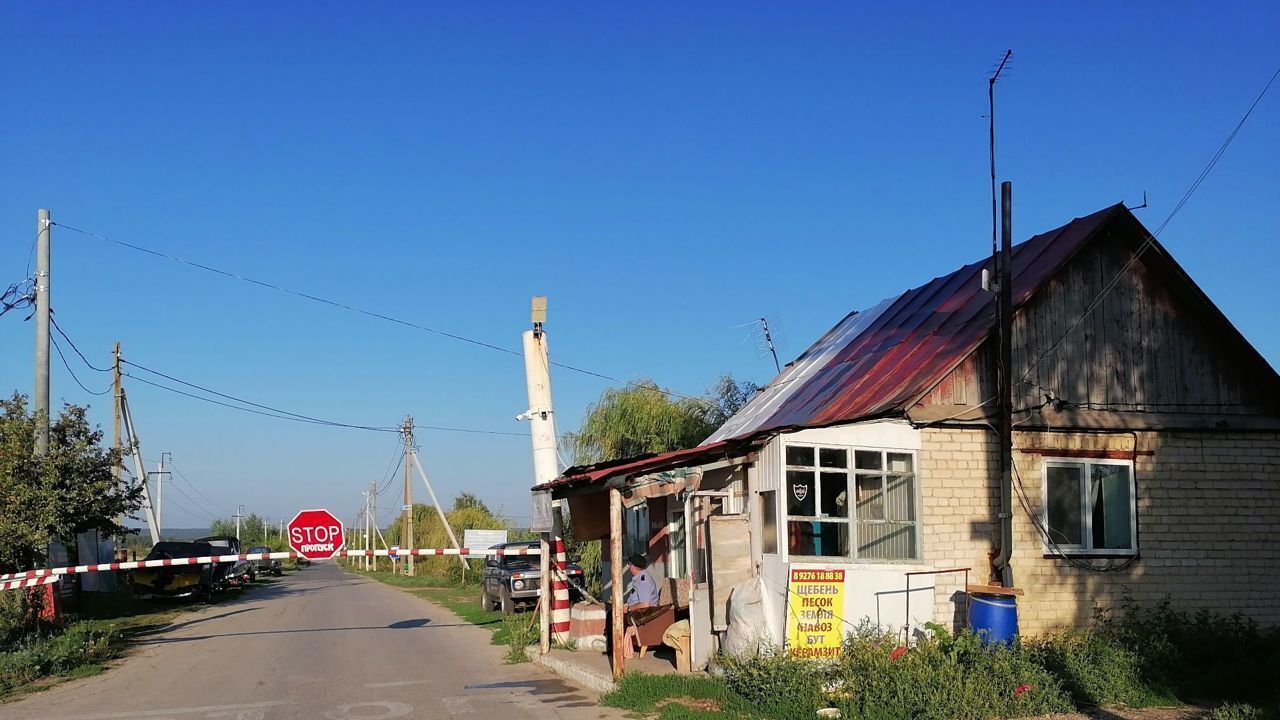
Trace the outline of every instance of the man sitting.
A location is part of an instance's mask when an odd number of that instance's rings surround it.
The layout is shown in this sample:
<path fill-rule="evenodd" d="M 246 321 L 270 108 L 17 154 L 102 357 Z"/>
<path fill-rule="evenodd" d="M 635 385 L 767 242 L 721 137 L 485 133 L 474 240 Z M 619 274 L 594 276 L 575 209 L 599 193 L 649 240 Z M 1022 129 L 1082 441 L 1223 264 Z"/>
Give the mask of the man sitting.
<path fill-rule="evenodd" d="M 633 579 L 630 588 L 624 596 L 624 601 L 628 610 L 636 610 L 655 606 L 659 599 L 659 588 L 647 570 L 648 560 L 644 555 L 635 554 L 628 558 L 628 568 Z"/>

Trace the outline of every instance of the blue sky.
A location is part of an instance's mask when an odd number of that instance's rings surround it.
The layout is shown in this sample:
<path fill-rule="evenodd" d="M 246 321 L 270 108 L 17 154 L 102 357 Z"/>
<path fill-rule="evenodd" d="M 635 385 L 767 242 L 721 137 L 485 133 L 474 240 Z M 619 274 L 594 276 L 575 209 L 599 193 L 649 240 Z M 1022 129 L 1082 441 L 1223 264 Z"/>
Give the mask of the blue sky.
<path fill-rule="evenodd" d="M 1161 3 L 1003 6 L 755 3 L 661 4 L 642 8 L 591 4 L 7 3 L 0 8 L 3 166 L 0 170 L 0 281 L 23 278 L 40 206 L 68 225 L 518 350 L 531 294 L 549 294 L 551 352 L 556 360 L 621 378 L 651 377 L 682 393 L 700 392 L 724 372 L 763 383 L 774 373 L 743 325 L 764 314 L 781 321 L 786 362 L 840 317 L 982 256 L 989 246 L 985 76 L 1006 47 L 1017 56 L 999 91 L 1000 176 L 1015 181 L 1015 229 L 1020 239 L 1116 202 L 1151 202 L 1138 216 L 1153 229 L 1165 217 L 1279 64 L 1280 7 L 1274 3 Z M 524 432 L 513 417 L 526 407 L 520 358 L 317 305 L 55 229 L 53 304 L 62 327 L 101 366 L 118 338 L 130 360 L 254 401 L 346 422 L 392 426 L 411 413 L 420 424 Z M 167 450 L 200 493 L 169 494 L 166 526 L 200 526 L 242 504 L 274 519 L 320 505 L 351 518 L 365 485 L 386 475 L 396 447 L 391 435 L 299 425 L 225 410 L 133 383 L 129 387 L 146 458 Z M 1280 336 L 1270 284 L 1280 261 L 1280 96 L 1266 98 L 1212 175 L 1160 239 L 1272 364 L 1280 364 Z M 469 490 L 511 515 L 526 515 L 531 472 L 527 437 L 422 432 L 422 458 L 443 496 Z M 0 319 L 0 390 L 30 392 L 32 327 L 14 312 Z M 557 369 L 553 381 L 562 431 L 572 429 L 607 382 Z M 110 432 L 110 404 L 77 388 L 55 357 L 53 397 L 92 405 L 92 417 Z M 105 389 L 108 377 L 76 366 L 87 386 Z"/>

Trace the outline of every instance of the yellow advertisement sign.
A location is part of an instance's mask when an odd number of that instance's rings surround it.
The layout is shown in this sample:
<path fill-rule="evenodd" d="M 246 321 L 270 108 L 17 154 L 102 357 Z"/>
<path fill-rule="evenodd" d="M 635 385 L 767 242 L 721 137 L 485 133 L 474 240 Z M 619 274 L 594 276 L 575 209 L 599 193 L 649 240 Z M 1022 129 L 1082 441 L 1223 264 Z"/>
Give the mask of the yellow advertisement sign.
<path fill-rule="evenodd" d="M 845 591 L 845 569 L 820 569 L 791 567 L 788 586 L 787 654 L 796 658 L 836 658 L 840 653 L 843 637 L 843 622 Z"/>

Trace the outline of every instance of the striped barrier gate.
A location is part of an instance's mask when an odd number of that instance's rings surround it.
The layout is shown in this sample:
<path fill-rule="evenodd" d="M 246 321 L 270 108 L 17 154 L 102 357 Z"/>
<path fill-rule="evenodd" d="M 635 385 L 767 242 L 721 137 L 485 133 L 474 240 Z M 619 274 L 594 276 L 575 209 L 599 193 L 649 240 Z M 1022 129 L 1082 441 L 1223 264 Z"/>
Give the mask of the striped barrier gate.
<path fill-rule="evenodd" d="M 282 552 L 237 554 L 105 563 L 32 570 L 0 575 L 0 590 L 5 590 L 49 583 L 63 576 L 87 573 L 123 570 L 256 560 L 297 558 L 301 555 L 295 551 Z M 341 550 L 334 557 L 402 557 L 410 555 L 417 556 L 496 556 L 539 555 L 541 549 L 535 547 L 505 549 L 431 548 L 401 549 L 394 552 L 387 550 Z M 37 579 L 43 581 L 26 584 L 19 584 L 25 581 Z M 567 601 L 567 582 L 565 593 Z"/>
<path fill-rule="evenodd" d="M 563 642 L 570 639 L 571 604 L 565 541 L 561 538 L 554 538 L 550 544 L 551 556 L 550 560 L 552 597 L 551 601 L 550 628 L 552 639 Z"/>

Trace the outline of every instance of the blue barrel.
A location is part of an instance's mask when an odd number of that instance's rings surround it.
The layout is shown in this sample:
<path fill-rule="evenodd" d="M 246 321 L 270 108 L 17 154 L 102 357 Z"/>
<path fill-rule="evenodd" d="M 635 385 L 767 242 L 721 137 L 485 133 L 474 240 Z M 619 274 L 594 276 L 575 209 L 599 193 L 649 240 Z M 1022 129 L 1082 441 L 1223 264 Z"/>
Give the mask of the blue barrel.
<path fill-rule="evenodd" d="M 1000 644 L 1011 645 L 1018 634 L 1017 608 L 1016 597 L 974 593 L 970 595 L 968 611 L 969 626 L 980 636 L 984 645 Z"/>

